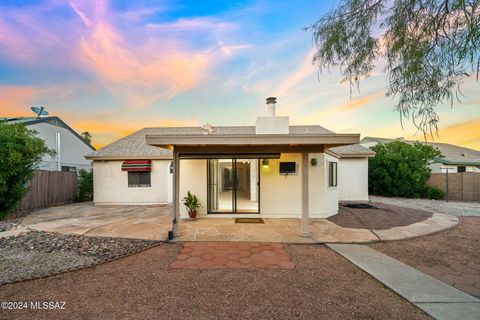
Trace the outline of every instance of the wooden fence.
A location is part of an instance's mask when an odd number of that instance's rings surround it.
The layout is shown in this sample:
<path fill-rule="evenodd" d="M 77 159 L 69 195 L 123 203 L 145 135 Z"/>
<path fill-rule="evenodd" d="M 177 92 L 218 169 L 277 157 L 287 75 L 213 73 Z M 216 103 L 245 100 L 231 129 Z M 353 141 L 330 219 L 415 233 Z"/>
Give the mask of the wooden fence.
<path fill-rule="evenodd" d="M 480 202 L 480 173 L 476 172 L 465 172 L 461 173 L 449 173 L 448 178 L 449 200 L 474 202 Z M 445 192 L 446 188 L 446 177 L 445 173 L 432 173 L 430 178 L 427 183 L 430 185 L 438 187 Z"/>
<path fill-rule="evenodd" d="M 29 183 L 29 190 L 20 202 L 20 209 L 25 210 L 51 206 L 65 203 L 69 203 L 73 201 L 75 196 L 77 185 L 77 177 L 76 173 L 68 172 L 51 171 L 39 170 L 35 170 L 35 175 Z"/>

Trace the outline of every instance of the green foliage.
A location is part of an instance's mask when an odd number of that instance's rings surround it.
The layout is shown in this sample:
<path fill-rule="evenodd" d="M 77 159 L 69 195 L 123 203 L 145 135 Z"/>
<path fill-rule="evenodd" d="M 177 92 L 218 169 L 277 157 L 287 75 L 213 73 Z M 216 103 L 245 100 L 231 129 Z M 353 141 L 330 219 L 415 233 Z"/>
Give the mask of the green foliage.
<path fill-rule="evenodd" d="M 29 130 L 22 124 L 8 124 L 0 121 L 0 217 L 2 220 L 11 210 L 15 209 L 18 203 L 25 194 L 27 190 L 26 185 L 33 175 L 35 166 L 39 163 L 44 155 L 54 155 L 54 151 L 49 149 L 43 140 L 37 137 L 35 131 Z"/>
<path fill-rule="evenodd" d="M 191 193 L 192 192 L 188 191 L 187 195 L 183 200 L 184 205 L 186 206 L 189 212 L 191 212 L 196 211 L 199 206 L 200 208 L 200 205 L 196 196 L 191 194 Z"/>
<path fill-rule="evenodd" d="M 92 200 L 93 198 L 93 171 L 88 171 L 83 169 L 79 171 L 79 180 L 76 201 L 83 201 Z"/>
<path fill-rule="evenodd" d="M 377 61 L 385 61 L 389 84 L 387 95 L 398 99 L 396 107 L 402 117 L 411 117 L 415 125 L 425 133 L 433 128 L 437 128 L 439 118 L 435 111 L 437 105 L 446 101 L 452 103 L 461 94 L 460 87 L 462 81 L 476 73 L 478 79 L 480 64 L 480 1 L 448 0 L 391 1 L 387 0 L 342 0 L 338 6 L 309 27 L 313 34 L 313 40 L 317 49 L 312 61 L 321 69 L 336 65 L 340 66 L 343 76 L 343 81 L 358 86 L 360 80 L 369 76 L 374 69 Z"/>
<path fill-rule="evenodd" d="M 428 188 L 425 197 L 429 199 L 440 200 L 445 199 L 445 192 L 437 187 L 433 186 L 428 186 Z"/>
<path fill-rule="evenodd" d="M 430 192 L 432 196 L 438 196 L 438 192 L 431 189 L 426 183 L 430 175 L 431 170 L 427 165 L 432 159 L 440 157 L 441 154 L 439 150 L 430 146 L 417 142 L 412 145 L 399 141 L 395 141 L 387 144 L 379 144 L 371 148 L 376 153 L 375 157 L 369 159 L 369 192 L 372 194 L 390 196 L 416 198 L 429 196 Z"/>

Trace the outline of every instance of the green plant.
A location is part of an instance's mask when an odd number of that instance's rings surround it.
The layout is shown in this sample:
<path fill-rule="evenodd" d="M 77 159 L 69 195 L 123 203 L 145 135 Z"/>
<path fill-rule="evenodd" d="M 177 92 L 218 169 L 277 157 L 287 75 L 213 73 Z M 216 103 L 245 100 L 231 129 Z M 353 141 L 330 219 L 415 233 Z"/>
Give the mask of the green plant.
<path fill-rule="evenodd" d="M 437 200 L 441 200 L 445 199 L 445 192 L 437 187 L 433 186 L 428 186 L 425 196 L 426 198 L 431 199 Z"/>
<path fill-rule="evenodd" d="M 79 181 L 78 185 L 76 201 L 85 201 L 93 199 L 93 171 L 88 171 L 83 169 L 79 171 Z"/>
<path fill-rule="evenodd" d="M 371 148 L 376 153 L 375 157 L 369 159 L 369 190 L 371 194 L 390 196 L 416 198 L 427 196 L 429 187 L 426 183 L 430 175 L 431 170 L 427 165 L 432 159 L 440 157 L 441 154 L 439 150 L 430 146 L 420 143 L 409 144 L 399 141 L 395 141 L 387 144 L 379 144 Z"/>
<path fill-rule="evenodd" d="M 8 213 L 17 207 L 18 204 L 27 191 L 26 184 L 32 177 L 36 166 L 41 160 L 44 155 L 49 155 L 53 156 L 55 152 L 47 147 L 44 141 L 36 136 L 36 132 L 28 129 L 22 124 L 8 124 L 4 122 L 0 122 L 0 215 L 0 219 L 5 218 Z"/>
<path fill-rule="evenodd" d="M 192 195 L 190 191 L 188 191 L 187 196 L 183 198 L 183 204 L 185 205 L 189 212 L 195 212 L 198 207 L 200 207 L 200 204 L 197 197 L 194 195 Z"/>

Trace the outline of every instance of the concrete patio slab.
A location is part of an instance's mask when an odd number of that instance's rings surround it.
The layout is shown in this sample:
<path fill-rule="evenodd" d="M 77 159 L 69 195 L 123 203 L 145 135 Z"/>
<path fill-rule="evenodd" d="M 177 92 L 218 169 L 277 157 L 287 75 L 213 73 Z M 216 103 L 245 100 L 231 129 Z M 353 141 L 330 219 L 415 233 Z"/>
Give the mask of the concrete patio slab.
<path fill-rule="evenodd" d="M 201 217 L 194 221 L 186 220 L 179 221 L 179 229 L 180 235 L 175 241 L 234 241 L 257 242 L 300 243 L 370 243 L 382 240 L 393 240 L 404 239 L 443 230 L 458 224 L 458 218 L 443 214 L 434 214 L 431 218 L 408 226 L 396 227 L 386 230 L 373 230 L 342 227 L 326 219 L 310 219 L 310 238 L 300 237 L 301 219 L 264 219 L 265 224 L 238 224 L 231 218 L 205 218 Z M 22 224 L 31 229 L 52 232 L 66 233 L 93 236 L 118 237 L 151 240 L 166 240 L 168 232 L 171 228 L 171 217 L 172 207 L 167 205 L 137 206 L 128 205 L 108 206 L 95 206 L 90 202 L 58 206 L 40 210 L 24 218 Z"/>
<path fill-rule="evenodd" d="M 168 232 L 171 227 L 171 206 L 166 205 L 136 206 L 131 205 L 107 206 L 96 206 L 91 202 L 86 202 L 52 207 L 40 210 L 24 218 L 22 224 L 31 229 L 52 232 L 56 232 L 70 234 L 78 234 L 90 236 L 116 237 L 149 240 L 166 240 Z"/>
<path fill-rule="evenodd" d="M 480 300 L 475 298 L 396 260 L 381 253 L 365 245 L 345 244 L 328 244 L 329 247 L 400 295 L 420 308 L 436 319 L 477 319 L 480 314 Z"/>

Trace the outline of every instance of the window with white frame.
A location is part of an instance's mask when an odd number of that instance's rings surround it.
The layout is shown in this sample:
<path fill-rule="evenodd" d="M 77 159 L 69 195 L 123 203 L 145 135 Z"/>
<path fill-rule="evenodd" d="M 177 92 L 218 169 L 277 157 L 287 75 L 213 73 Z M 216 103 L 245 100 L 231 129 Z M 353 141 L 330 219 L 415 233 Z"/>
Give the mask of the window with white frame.
<path fill-rule="evenodd" d="M 130 171 L 132 172 L 128 172 L 128 187 L 151 187 L 151 172 L 149 171 Z"/>
<path fill-rule="evenodd" d="M 328 162 L 328 171 L 329 183 L 329 187 L 336 187 L 337 185 L 337 162 Z"/>

